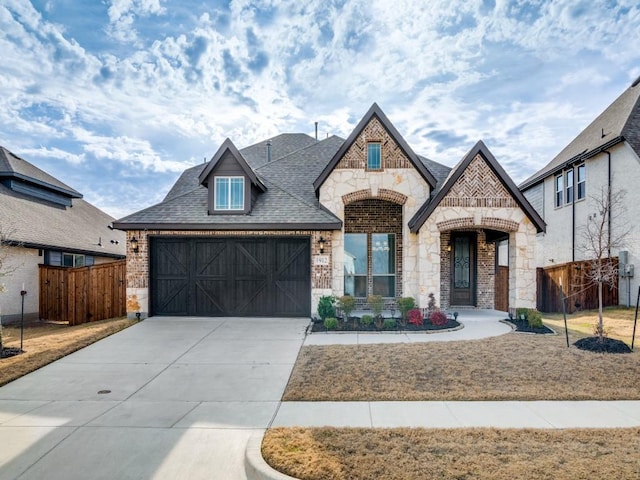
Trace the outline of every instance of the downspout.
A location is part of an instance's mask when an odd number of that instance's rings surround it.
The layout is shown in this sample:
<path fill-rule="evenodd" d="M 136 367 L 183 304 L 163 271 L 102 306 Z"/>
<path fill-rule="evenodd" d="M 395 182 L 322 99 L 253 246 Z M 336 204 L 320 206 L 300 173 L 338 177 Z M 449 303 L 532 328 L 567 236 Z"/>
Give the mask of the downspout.
<path fill-rule="evenodd" d="M 607 150 L 603 150 L 603 153 L 606 153 L 608 156 L 608 165 L 607 163 L 608 173 L 607 177 L 608 179 L 608 200 L 607 198 L 608 206 L 608 216 L 607 220 L 608 226 L 608 236 L 607 243 L 608 253 L 608 257 L 611 257 L 611 239 L 612 217 L 612 207 L 611 203 L 612 197 L 612 191 L 611 182 L 612 178 L 611 163 L 611 153 Z"/>
<path fill-rule="evenodd" d="M 572 186 L 573 197 L 572 206 L 572 263 L 576 261 L 575 256 L 576 258 L 575 251 L 576 247 L 575 246 L 576 235 L 575 206 L 577 196 L 576 183 L 576 172 L 577 171 L 573 170 L 572 181 L 573 185 Z M 573 165 L 571 168 L 574 169 Z"/>

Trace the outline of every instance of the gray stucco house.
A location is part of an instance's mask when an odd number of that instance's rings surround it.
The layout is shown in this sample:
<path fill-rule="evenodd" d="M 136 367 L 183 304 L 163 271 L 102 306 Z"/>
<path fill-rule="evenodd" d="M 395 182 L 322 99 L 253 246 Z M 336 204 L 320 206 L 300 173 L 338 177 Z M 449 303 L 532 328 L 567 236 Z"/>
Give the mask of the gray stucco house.
<path fill-rule="evenodd" d="M 185 170 L 162 202 L 114 222 L 115 227 L 127 231 L 129 315 L 223 315 L 308 316 L 314 312 L 320 295 L 353 295 L 361 306 L 369 294 L 382 294 L 388 306 L 401 296 L 413 296 L 424 307 L 431 292 L 441 307 L 495 308 L 496 242 L 508 239 L 509 262 L 508 303 L 500 308 L 535 307 L 536 293 L 535 260 L 535 237 L 546 225 L 482 142 L 477 142 L 453 169 L 416 154 L 380 108 L 374 103 L 346 140 L 335 136 L 320 141 L 306 134 L 283 134 L 239 150 L 228 138 L 208 162 Z"/>

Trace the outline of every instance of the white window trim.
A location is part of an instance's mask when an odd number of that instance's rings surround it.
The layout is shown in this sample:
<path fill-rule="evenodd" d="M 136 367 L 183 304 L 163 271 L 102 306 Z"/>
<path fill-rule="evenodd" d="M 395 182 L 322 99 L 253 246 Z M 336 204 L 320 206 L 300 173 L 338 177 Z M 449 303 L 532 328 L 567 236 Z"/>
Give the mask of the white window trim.
<path fill-rule="evenodd" d="M 564 204 L 567 205 L 572 204 L 575 200 L 575 196 L 576 194 L 574 186 L 575 182 L 575 176 L 577 172 L 574 171 L 574 169 L 570 169 L 565 171 L 564 186 L 565 193 Z M 572 195 L 571 201 L 569 199 L 569 191 L 571 191 Z M 571 184 L 569 182 L 569 176 L 572 175 Z"/>
<path fill-rule="evenodd" d="M 561 208 L 564 204 L 565 189 L 564 188 L 564 172 L 559 175 L 554 175 L 554 208 Z M 558 187 L 558 179 L 562 179 L 562 185 L 559 191 Z M 558 202 L 558 194 L 561 194 L 561 202 Z"/>
<path fill-rule="evenodd" d="M 574 193 L 574 197 L 576 201 L 584 200 L 586 197 L 586 166 L 583 162 L 582 164 L 576 166 L 576 192 Z M 577 197 L 580 190 L 580 184 L 584 184 L 584 192 L 582 197 Z M 584 173 L 584 179 L 580 182 L 579 171 L 582 166 Z"/>
<path fill-rule="evenodd" d="M 214 176 L 214 210 L 217 211 L 244 211 L 245 207 L 245 177 L 241 176 Z M 242 179 L 242 204 L 240 208 L 231 208 L 231 179 Z M 218 206 L 217 201 L 217 191 L 215 191 L 217 188 L 217 179 L 224 179 L 228 181 L 228 202 L 229 208 L 222 208 Z"/>

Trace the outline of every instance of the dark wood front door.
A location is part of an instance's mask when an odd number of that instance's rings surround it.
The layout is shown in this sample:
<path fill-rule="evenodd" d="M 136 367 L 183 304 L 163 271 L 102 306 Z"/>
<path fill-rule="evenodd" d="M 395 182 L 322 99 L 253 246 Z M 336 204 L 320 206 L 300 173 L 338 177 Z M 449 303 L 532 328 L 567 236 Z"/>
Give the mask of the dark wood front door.
<path fill-rule="evenodd" d="M 452 236 L 451 277 L 451 305 L 470 306 L 475 306 L 476 300 L 476 239 L 475 235 L 470 234 L 466 235 L 458 235 Z"/>
<path fill-rule="evenodd" d="M 253 237 L 249 238 L 151 238 L 151 299 L 152 315 L 237 316 L 310 316 L 310 244 L 307 238 L 284 238 Z"/>

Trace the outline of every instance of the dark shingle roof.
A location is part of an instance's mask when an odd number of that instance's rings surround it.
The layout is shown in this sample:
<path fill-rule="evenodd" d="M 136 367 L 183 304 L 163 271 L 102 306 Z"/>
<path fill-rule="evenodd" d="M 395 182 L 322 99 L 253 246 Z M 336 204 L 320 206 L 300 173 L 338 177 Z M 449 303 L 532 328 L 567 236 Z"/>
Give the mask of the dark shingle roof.
<path fill-rule="evenodd" d="M 433 191 L 431 196 L 438 192 L 444 183 L 450 172 L 452 168 L 434 161 L 422 156 L 418 155 L 418 157 L 421 161 L 429 170 L 432 174 L 436 181 L 436 185 Z"/>
<path fill-rule="evenodd" d="M 0 146 L 0 177 L 14 177 L 45 188 L 56 191 L 72 198 L 81 198 L 82 196 L 79 192 L 68 186 L 54 177 L 21 158 L 11 152 L 4 147 Z"/>
<path fill-rule="evenodd" d="M 626 90 L 554 158 L 543 168 L 520 184 L 520 188 L 525 189 L 537 183 L 562 168 L 568 163 L 572 163 L 592 156 L 612 145 L 626 139 L 640 157 L 640 85 L 636 82 Z"/>
<path fill-rule="evenodd" d="M 79 193 L 28 162 L 12 154 L 7 150 L 0 147 L 0 170 L 6 171 L 7 164 L 12 167 L 12 171 L 22 175 L 21 179 L 36 184 L 45 183 L 68 192 L 75 192 L 71 207 L 64 207 L 14 191 L 0 182 L 0 227 L 8 240 L 37 248 L 53 248 L 71 252 L 80 252 L 103 256 L 114 256 L 125 257 L 125 233 L 108 228 L 114 219 L 110 216 L 81 198 Z M 118 244 L 111 243 L 111 240 L 118 241 Z"/>
<path fill-rule="evenodd" d="M 316 143 L 315 139 L 307 134 L 295 133 L 285 133 L 241 149 L 240 150 L 247 162 L 255 169 L 267 163 L 267 142 L 271 141 L 271 160 L 273 161 L 310 146 Z"/>

